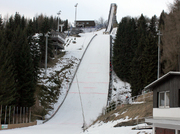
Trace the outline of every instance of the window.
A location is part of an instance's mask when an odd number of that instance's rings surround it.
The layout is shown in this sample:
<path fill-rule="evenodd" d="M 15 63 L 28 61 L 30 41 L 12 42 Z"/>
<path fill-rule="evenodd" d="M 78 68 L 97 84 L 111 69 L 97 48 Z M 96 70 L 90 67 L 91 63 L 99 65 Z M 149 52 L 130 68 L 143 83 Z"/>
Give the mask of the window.
<path fill-rule="evenodd" d="M 178 101 L 179 101 L 178 106 L 179 108 L 180 106 L 180 88 L 179 90 Z"/>
<path fill-rule="evenodd" d="M 167 92 L 165 93 L 166 97 L 165 95 L 166 101 L 166 105 L 164 106 L 169 106 L 169 100 L 170 102 L 169 97 L 169 92 Z"/>
<path fill-rule="evenodd" d="M 170 103 L 169 95 L 170 97 L 169 91 L 165 91 L 167 92 L 160 92 L 159 95 L 159 107 L 162 108 L 168 108 L 169 106 L 169 101 Z"/>
<path fill-rule="evenodd" d="M 164 94 L 163 92 L 158 95 L 160 95 L 159 99 L 160 97 L 159 105 L 160 107 L 164 106 L 164 100 L 165 100 L 164 96 L 165 92 Z"/>

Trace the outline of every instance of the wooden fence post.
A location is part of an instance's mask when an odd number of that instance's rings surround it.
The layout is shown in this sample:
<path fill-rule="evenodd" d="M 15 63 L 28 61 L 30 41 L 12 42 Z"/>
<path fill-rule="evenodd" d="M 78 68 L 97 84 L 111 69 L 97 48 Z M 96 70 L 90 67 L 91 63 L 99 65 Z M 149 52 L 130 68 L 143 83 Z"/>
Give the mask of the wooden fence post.
<path fill-rule="evenodd" d="M 6 124 L 6 118 L 7 110 L 7 106 L 6 104 L 5 111 L 5 115 L 4 124 Z"/>
<path fill-rule="evenodd" d="M 25 111 L 25 107 L 23 107 L 23 122 L 24 124 L 24 119 Z"/>
<path fill-rule="evenodd" d="M 31 106 L 29 109 L 29 124 L 31 121 Z"/>
<path fill-rule="evenodd" d="M 1 124 L 2 112 L 2 104 L 1 106 L 0 117 L 0 124 Z"/>
<path fill-rule="evenodd" d="M 12 124 L 10 123 L 11 113 L 11 106 L 9 106 L 9 120 L 8 124 Z"/>
<path fill-rule="evenodd" d="M 26 107 L 26 124 L 28 121 L 28 107 Z"/>
<path fill-rule="evenodd" d="M 21 115 L 22 113 L 22 107 L 20 107 L 20 123 L 22 123 Z"/>
<path fill-rule="evenodd" d="M 14 125 L 14 121 L 15 113 L 15 107 L 14 105 L 13 116 L 13 123 Z"/>

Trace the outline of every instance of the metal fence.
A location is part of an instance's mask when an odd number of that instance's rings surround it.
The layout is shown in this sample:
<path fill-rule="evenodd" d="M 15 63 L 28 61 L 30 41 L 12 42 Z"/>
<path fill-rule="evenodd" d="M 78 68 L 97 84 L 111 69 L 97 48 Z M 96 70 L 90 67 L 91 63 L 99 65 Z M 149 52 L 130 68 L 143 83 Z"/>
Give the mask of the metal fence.
<path fill-rule="evenodd" d="M 23 107 L 7 106 L 2 106 L 1 104 L 0 109 L 0 124 L 12 124 L 27 123 L 31 122 L 31 107 Z"/>
<path fill-rule="evenodd" d="M 118 101 L 109 103 L 105 109 L 106 110 L 102 113 L 107 113 L 115 109 L 117 109 L 115 108 L 119 105 L 123 106 L 125 104 L 135 104 L 139 102 L 140 103 L 144 103 L 146 100 L 151 99 L 152 99 L 153 94 L 152 90 L 151 92 L 147 92 L 147 93 L 142 92 L 142 94 L 137 96 L 127 98 L 123 100 L 122 99 L 120 104 Z"/>
<path fill-rule="evenodd" d="M 129 101 L 131 101 L 128 103 L 139 102 L 145 102 L 147 99 L 152 98 L 153 94 L 152 90 L 151 92 L 144 93 L 144 92 L 140 95 L 132 97 L 131 97 Z"/>

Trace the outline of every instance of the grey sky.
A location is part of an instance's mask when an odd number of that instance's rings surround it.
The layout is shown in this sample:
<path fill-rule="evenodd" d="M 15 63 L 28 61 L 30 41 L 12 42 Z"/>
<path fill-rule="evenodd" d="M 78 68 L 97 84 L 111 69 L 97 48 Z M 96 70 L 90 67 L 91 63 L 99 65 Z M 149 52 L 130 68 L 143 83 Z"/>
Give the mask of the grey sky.
<path fill-rule="evenodd" d="M 75 4 L 78 3 L 77 10 L 77 20 L 97 20 L 101 17 L 102 17 L 106 20 L 108 19 L 108 15 L 111 2 L 112 3 L 116 3 L 118 7 L 117 8 L 117 19 L 118 23 L 120 21 L 122 17 L 129 16 L 136 17 L 141 15 L 141 13 L 151 18 L 154 14 L 155 15 L 159 16 L 162 11 L 163 10 L 168 11 L 168 5 L 169 3 L 173 3 L 174 0 L 0 0 L 0 13 L 3 17 L 3 18 L 8 14 L 9 16 L 18 12 L 28 18 L 31 18 L 38 14 L 38 15 L 42 13 L 48 16 L 52 15 L 56 16 L 58 11 L 61 10 L 61 13 L 60 18 L 64 20 L 68 18 L 69 22 L 73 22 L 75 18 Z"/>

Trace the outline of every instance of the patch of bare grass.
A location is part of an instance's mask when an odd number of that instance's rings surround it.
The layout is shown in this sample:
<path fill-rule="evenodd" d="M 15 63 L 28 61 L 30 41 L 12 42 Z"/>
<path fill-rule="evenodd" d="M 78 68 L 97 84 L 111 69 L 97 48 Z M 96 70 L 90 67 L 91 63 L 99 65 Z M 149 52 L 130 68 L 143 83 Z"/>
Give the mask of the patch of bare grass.
<path fill-rule="evenodd" d="M 126 119 L 127 115 L 128 117 L 128 118 L 133 120 L 135 119 L 136 121 L 136 118 L 141 119 L 145 117 L 147 117 L 152 116 L 153 106 L 153 97 L 151 93 L 145 95 L 146 98 L 144 103 L 138 104 L 126 104 L 120 105 L 114 110 L 109 112 L 104 115 L 105 114 L 102 114 L 94 121 L 92 125 L 96 123 L 97 122 L 101 122 L 101 121 L 105 123 L 110 122 L 108 121 L 113 121 L 121 119 Z M 134 121 L 131 121 L 130 124 L 134 123 Z M 141 95 L 140 97 L 142 97 Z M 127 124 L 129 124 L 128 122 Z"/>
<path fill-rule="evenodd" d="M 65 54 L 65 52 L 62 52 L 57 55 L 55 55 L 55 56 L 52 60 L 51 58 L 47 64 L 48 69 L 49 68 L 55 66 L 59 59 L 63 57 Z"/>

